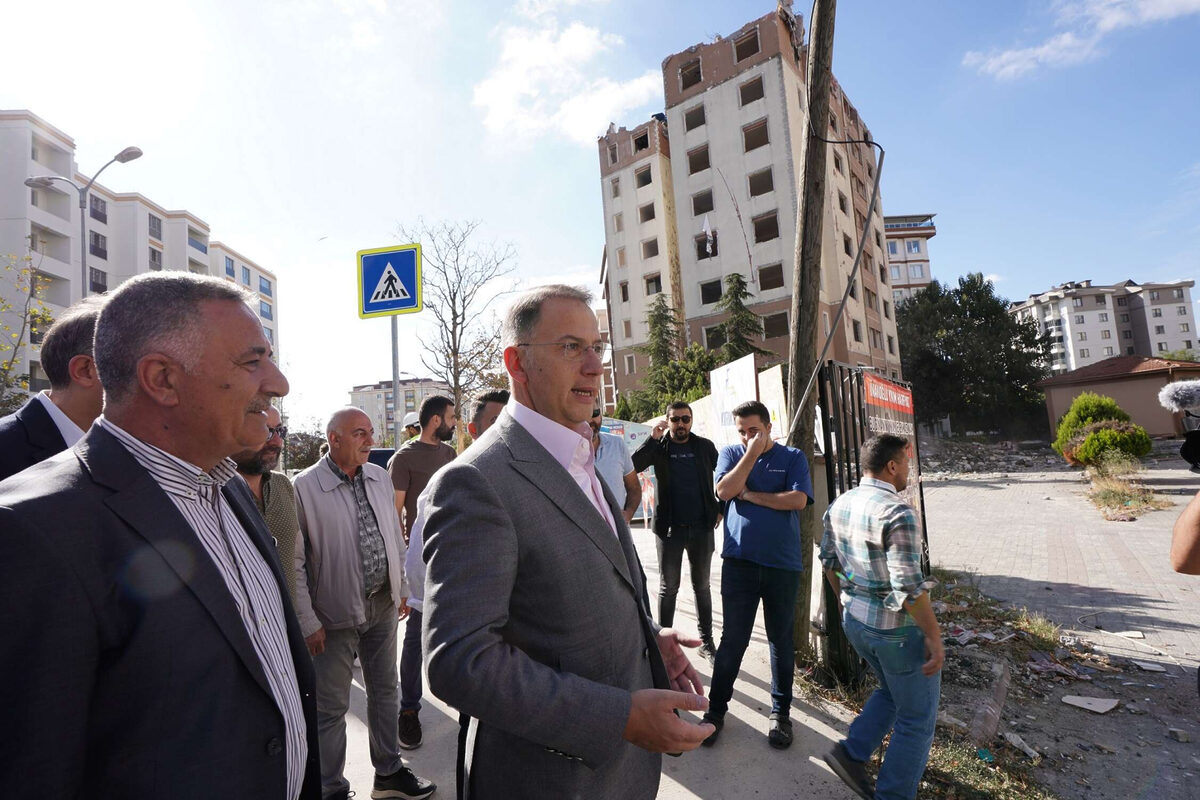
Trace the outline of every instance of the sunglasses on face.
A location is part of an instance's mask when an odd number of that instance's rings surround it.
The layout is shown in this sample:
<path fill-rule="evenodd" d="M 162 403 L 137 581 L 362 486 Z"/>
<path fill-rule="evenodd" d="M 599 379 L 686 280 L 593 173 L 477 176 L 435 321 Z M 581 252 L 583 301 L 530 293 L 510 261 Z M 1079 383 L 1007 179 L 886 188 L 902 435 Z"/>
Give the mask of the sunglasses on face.
<path fill-rule="evenodd" d="M 671 416 L 669 419 L 670 422 L 675 423 L 681 423 L 686 424 L 690 423 L 692 419 L 690 415 L 685 415 L 681 416 Z"/>
<path fill-rule="evenodd" d="M 282 439 L 286 439 L 288 432 L 288 427 L 285 425 L 280 425 L 278 426 L 268 427 L 268 437 L 269 439 L 277 436 Z"/>

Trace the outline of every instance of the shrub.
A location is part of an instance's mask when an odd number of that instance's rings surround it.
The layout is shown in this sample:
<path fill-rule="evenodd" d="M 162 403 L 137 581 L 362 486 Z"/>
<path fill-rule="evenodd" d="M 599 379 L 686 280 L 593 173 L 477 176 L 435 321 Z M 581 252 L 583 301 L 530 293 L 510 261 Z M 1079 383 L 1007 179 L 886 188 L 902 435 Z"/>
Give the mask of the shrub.
<path fill-rule="evenodd" d="M 1134 458 L 1140 458 L 1148 454 L 1152 447 L 1151 440 L 1142 427 L 1128 423 L 1102 423 L 1099 427 L 1086 435 L 1078 446 L 1074 448 L 1071 454 L 1076 461 L 1085 465 L 1097 464 L 1110 451 L 1118 451 Z"/>
<path fill-rule="evenodd" d="M 1114 420 L 1122 422 L 1130 422 L 1130 416 L 1120 408 L 1114 399 L 1091 392 L 1084 392 L 1075 398 L 1070 408 L 1059 423 L 1056 439 L 1052 446 L 1056 452 L 1065 457 L 1071 456 L 1070 443 L 1085 425 L 1104 420 Z"/>

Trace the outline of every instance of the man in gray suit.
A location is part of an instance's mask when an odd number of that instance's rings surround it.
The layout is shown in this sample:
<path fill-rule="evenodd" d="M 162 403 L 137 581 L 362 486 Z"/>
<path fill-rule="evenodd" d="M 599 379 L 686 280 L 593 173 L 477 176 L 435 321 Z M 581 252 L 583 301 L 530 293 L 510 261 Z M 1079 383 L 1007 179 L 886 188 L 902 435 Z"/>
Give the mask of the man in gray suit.
<path fill-rule="evenodd" d="M 674 711 L 706 709 L 701 681 L 681 647 L 701 644 L 651 622 L 643 572 L 620 508 L 595 474 L 588 421 L 597 398 L 605 348 L 587 293 L 567 286 L 544 286 L 519 298 L 507 314 L 501 338 L 513 397 L 495 425 L 458 459 L 441 470 L 429 485 L 424 554 L 427 565 L 424 636 L 430 691 L 473 719 L 467 745 L 467 796 L 473 798 L 545 797 L 632 800 L 656 796 L 663 753 L 695 749 L 714 727 L 682 720 Z"/>

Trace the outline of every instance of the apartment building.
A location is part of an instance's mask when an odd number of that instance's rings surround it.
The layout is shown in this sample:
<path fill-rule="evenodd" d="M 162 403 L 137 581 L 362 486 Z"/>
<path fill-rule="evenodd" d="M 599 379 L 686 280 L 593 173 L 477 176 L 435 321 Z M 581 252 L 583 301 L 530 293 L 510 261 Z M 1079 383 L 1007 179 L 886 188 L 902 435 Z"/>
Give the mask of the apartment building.
<path fill-rule="evenodd" d="M 617 400 L 617 394 L 611 345 L 611 333 L 607 308 L 602 307 L 594 308 L 598 321 L 602 340 L 610 346 L 602 364 L 601 395 L 601 409 L 607 413 L 612 412 L 615 408 Z"/>
<path fill-rule="evenodd" d="M 23 183 L 29 177 L 56 176 L 69 178 L 84 186 L 90 178 L 77 168 L 73 138 L 28 110 L 0 111 L 0 257 L 26 258 L 44 285 L 42 295 L 52 318 L 81 297 L 81 246 L 87 246 L 88 294 L 102 293 L 141 273 L 162 270 L 182 270 L 225 277 L 258 294 L 257 309 L 266 333 L 278 353 L 278 288 L 276 275 L 226 245 L 211 241 L 210 225 L 187 210 L 171 210 L 138 193 L 115 193 L 98 182 L 90 188 L 85 211 L 86 243 L 80 242 L 79 193 L 69 185 L 57 180 L 49 188 L 30 188 Z M 38 344 L 25 345 L 15 372 L 29 375 L 32 390 L 47 386 L 38 358 Z M 11 280 L 0 281 L 0 292 L 8 301 L 17 298 Z"/>
<path fill-rule="evenodd" d="M 1012 305 L 1009 312 L 1019 319 L 1036 321 L 1041 331 L 1051 337 L 1051 371 L 1060 374 L 1116 356 L 1159 356 L 1165 352 L 1200 350 L 1190 290 L 1194 284 L 1192 280 L 1139 284 L 1132 280 L 1110 285 L 1093 285 L 1091 280 L 1064 283 Z"/>
<path fill-rule="evenodd" d="M 666 110 L 632 129 L 613 126 L 598 141 L 606 245 L 601 274 L 612 329 L 615 381 L 621 391 L 639 388 L 650 364 L 635 348 L 647 340 L 646 314 L 660 292 L 685 322 L 685 343 L 698 342 L 711 349 L 721 346 L 720 325 L 726 317 L 717 308 L 728 274 L 744 274 L 753 296 L 748 306 L 764 321 L 763 347 L 775 355 L 760 359 L 760 368 L 787 359 L 802 145 L 808 125 L 802 22 L 784 5 L 728 36 L 669 55 L 663 63 Z M 867 227 L 866 212 L 876 167 L 874 150 L 867 144 L 833 144 L 828 153 L 819 332 L 832 337 L 831 357 L 899 378 L 900 366 L 893 301 L 884 252 L 883 222 L 878 210 Z M 863 140 L 871 135 L 835 79 L 831 86 L 829 138 Z M 867 245 L 838 330 L 831 323 L 848 283 L 856 249 L 865 227 Z"/>
<path fill-rule="evenodd" d="M 350 405 L 362 409 L 372 421 L 378 439 L 381 440 L 392 431 L 395 409 L 392 381 L 388 380 L 369 385 L 354 386 L 350 391 Z M 449 385 L 444 382 L 431 378 L 412 378 L 399 381 L 398 389 L 401 400 L 399 411 L 401 421 L 408 412 L 419 411 L 420 406 L 426 397 L 438 394 L 453 397 Z M 458 409 L 458 413 L 464 413 L 464 409 Z"/>
<path fill-rule="evenodd" d="M 929 240 L 937 234 L 933 219 L 936 214 L 917 214 L 919 215 L 884 216 L 884 228 L 887 245 L 887 260 L 891 281 L 893 301 L 897 304 L 928 286 L 932 279 L 929 252 Z"/>

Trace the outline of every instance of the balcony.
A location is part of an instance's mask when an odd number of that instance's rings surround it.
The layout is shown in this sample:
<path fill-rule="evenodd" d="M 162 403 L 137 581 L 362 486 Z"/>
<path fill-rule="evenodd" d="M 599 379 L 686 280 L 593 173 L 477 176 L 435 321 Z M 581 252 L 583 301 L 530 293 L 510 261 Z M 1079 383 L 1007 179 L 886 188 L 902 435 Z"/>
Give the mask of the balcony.
<path fill-rule="evenodd" d="M 206 243 L 189 235 L 187 239 L 188 245 L 198 250 L 202 253 L 207 254 L 208 252 L 208 247 Z"/>
<path fill-rule="evenodd" d="M 107 291 L 107 275 L 104 271 L 89 267 L 89 291 L 92 293 L 103 293 Z"/>
<path fill-rule="evenodd" d="M 89 253 L 94 256 L 107 260 L 107 248 L 94 242 L 89 244 Z"/>

